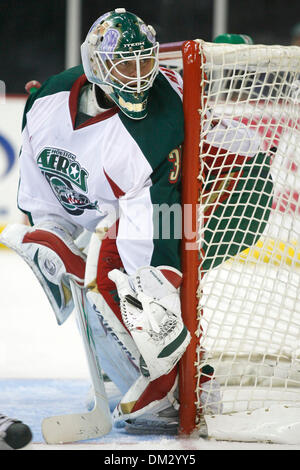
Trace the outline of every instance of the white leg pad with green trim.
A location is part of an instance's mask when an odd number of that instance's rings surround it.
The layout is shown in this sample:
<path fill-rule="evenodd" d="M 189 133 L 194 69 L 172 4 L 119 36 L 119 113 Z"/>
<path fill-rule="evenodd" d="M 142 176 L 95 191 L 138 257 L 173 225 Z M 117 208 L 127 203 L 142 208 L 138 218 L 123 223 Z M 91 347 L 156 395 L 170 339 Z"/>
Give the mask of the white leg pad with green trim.
<path fill-rule="evenodd" d="M 38 225 L 31 227 L 21 224 L 16 224 L 8 225 L 3 231 L 0 236 L 0 241 L 4 244 L 18 253 L 31 268 L 42 287 L 54 311 L 58 324 L 62 324 L 68 317 L 74 308 L 69 279 L 71 278 L 80 285 L 84 285 L 85 257 L 75 244 L 72 238 L 63 227 L 52 221 L 46 221 Z"/>

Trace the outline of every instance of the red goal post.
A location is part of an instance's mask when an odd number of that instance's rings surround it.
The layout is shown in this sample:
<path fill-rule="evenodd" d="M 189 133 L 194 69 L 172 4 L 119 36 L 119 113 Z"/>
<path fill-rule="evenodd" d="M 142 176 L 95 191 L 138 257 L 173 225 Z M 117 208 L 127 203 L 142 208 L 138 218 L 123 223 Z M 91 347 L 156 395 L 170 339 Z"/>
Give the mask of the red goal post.
<path fill-rule="evenodd" d="M 187 230 L 183 230 L 182 249 L 183 253 L 182 260 L 183 283 L 181 289 L 181 299 L 183 315 L 186 326 L 194 333 L 197 329 L 197 312 L 198 304 L 197 291 L 199 282 L 198 277 L 199 253 L 196 249 L 185 250 L 185 244 L 197 245 L 197 207 L 199 198 L 200 184 L 197 178 L 191 180 L 188 175 L 200 174 L 199 146 L 200 130 L 200 119 L 199 110 L 201 87 L 200 88 L 201 78 L 200 57 L 197 43 L 192 41 L 163 44 L 160 48 L 160 61 L 164 66 L 176 69 L 182 74 L 183 70 L 183 63 L 182 56 L 189 58 L 185 61 L 184 78 L 184 99 L 183 104 L 185 116 L 189 116 L 189 120 L 185 120 L 185 133 L 184 154 L 189 156 L 184 162 L 182 170 L 182 201 L 193 208 L 193 213 L 189 225 L 191 233 L 187 240 Z M 181 398 L 180 417 L 180 429 L 183 434 L 191 434 L 195 428 L 195 417 L 197 413 L 195 392 L 196 388 L 196 382 L 194 364 L 196 360 L 196 350 L 198 343 L 198 338 L 193 334 L 191 342 L 180 363 L 180 394 Z M 195 87 L 195 83 L 200 85 Z"/>
<path fill-rule="evenodd" d="M 197 249 L 186 249 L 186 245 L 196 248 L 198 238 L 197 231 L 198 218 L 196 213 L 199 199 L 200 183 L 197 178 L 190 178 L 189 175 L 200 174 L 199 144 L 200 134 L 200 120 L 199 107 L 201 99 L 201 74 L 199 48 L 199 44 L 194 41 L 163 44 L 160 49 L 160 62 L 167 67 L 176 68 L 182 75 L 184 72 L 184 97 L 183 101 L 184 113 L 189 118 L 185 120 L 185 132 L 184 155 L 189 155 L 184 161 L 182 169 L 182 203 L 191 207 L 192 212 L 189 216 L 190 220 L 185 223 L 186 228 L 183 232 L 182 245 L 182 263 L 183 283 L 181 289 L 181 298 L 183 317 L 186 325 L 191 332 L 196 332 L 198 325 L 197 317 L 198 301 L 197 293 L 199 282 L 198 276 L 199 258 L 199 253 Z M 187 435 L 191 434 L 195 429 L 195 419 L 200 410 L 197 410 L 195 393 L 197 381 L 195 375 L 196 351 L 199 340 L 195 333 L 187 350 L 180 363 L 180 433 Z M 183 56 L 185 60 L 183 69 Z"/>
<path fill-rule="evenodd" d="M 204 431 L 211 437 L 226 439 L 299 443 L 300 393 L 300 199 L 300 48 L 279 46 L 214 44 L 196 40 L 161 46 L 161 60 L 165 66 L 180 69 L 183 62 L 185 133 L 182 180 L 183 229 L 182 252 L 183 285 L 181 293 L 183 319 L 194 337 L 180 364 L 180 433 L 187 434 Z M 211 388 L 203 403 L 202 371 L 205 364 L 214 368 L 213 378 L 220 386 L 220 403 L 214 403 L 213 413 L 207 404 L 211 393 L 211 401 L 217 400 Z M 217 225 L 226 213 L 225 226 Z M 235 246 L 225 236 L 230 233 Z M 239 160 L 233 159 L 232 154 L 239 155 Z M 223 259 L 218 255 L 224 248 Z M 205 239 L 209 231 L 211 240 Z M 244 225 L 241 231 L 239 221 Z"/>

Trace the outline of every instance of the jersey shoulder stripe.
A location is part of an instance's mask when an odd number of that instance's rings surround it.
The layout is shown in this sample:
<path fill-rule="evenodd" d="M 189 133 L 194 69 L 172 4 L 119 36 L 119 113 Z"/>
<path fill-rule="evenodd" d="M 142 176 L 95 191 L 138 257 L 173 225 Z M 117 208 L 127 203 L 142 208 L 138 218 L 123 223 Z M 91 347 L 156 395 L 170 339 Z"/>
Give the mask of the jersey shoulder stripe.
<path fill-rule="evenodd" d="M 26 126 L 26 115 L 30 110 L 37 99 L 41 98 L 58 93 L 64 91 L 70 91 L 75 81 L 84 73 L 82 65 L 68 69 L 56 75 L 52 76 L 44 82 L 42 86 L 38 90 L 31 94 L 27 100 L 24 111 L 22 129 Z"/>
<path fill-rule="evenodd" d="M 164 67 L 160 67 L 160 71 L 165 77 L 168 81 L 172 87 L 180 97 L 182 100 L 183 94 L 183 80 L 179 73 L 173 70 L 168 69 Z"/>

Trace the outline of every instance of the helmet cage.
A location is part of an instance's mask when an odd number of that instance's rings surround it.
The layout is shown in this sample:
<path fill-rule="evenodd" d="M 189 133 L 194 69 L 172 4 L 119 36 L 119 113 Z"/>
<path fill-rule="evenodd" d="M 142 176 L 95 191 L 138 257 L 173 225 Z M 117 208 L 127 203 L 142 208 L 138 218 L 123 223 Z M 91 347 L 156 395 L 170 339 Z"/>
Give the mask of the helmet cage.
<path fill-rule="evenodd" d="M 111 86 L 119 91 L 125 91 L 128 93 L 141 93 L 152 87 L 155 78 L 158 72 L 159 62 L 158 55 L 159 45 L 157 42 L 153 47 L 137 50 L 109 52 L 103 51 L 94 51 L 94 56 L 97 66 L 100 80 L 103 84 Z M 136 73 L 134 76 L 128 75 L 120 70 L 119 66 L 134 61 Z M 145 60 L 152 61 L 152 65 L 148 71 L 148 68 L 144 74 L 141 69 L 141 61 Z"/>
<path fill-rule="evenodd" d="M 96 84 L 110 97 L 125 115 L 133 119 L 143 119 L 147 114 L 147 101 L 150 90 L 159 71 L 159 44 L 155 39 L 156 34 L 153 27 L 145 24 L 140 18 L 122 8 L 102 15 L 92 26 L 81 48 L 82 61 L 85 74 L 89 82 Z"/>

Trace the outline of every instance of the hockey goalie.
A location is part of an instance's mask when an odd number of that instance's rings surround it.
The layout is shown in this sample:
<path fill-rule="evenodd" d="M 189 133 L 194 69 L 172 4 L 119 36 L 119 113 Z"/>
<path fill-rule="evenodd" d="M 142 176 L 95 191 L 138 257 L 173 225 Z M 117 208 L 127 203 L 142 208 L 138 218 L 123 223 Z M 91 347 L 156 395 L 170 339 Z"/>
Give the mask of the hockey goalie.
<path fill-rule="evenodd" d="M 88 323 L 100 366 L 121 391 L 122 398 L 113 413 L 114 421 L 125 421 L 128 432 L 155 433 L 176 433 L 178 428 L 178 363 L 190 341 L 190 333 L 182 321 L 180 303 L 180 249 L 181 227 L 180 186 L 181 151 L 184 138 L 184 119 L 182 107 L 182 78 L 175 72 L 159 67 L 157 42 L 154 29 L 135 15 L 122 9 L 116 9 L 101 16 L 92 26 L 81 48 L 83 67 L 79 66 L 52 77 L 29 97 L 25 108 L 23 124 L 23 142 L 20 157 L 20 181 L 18 193 L 18 206 L 28 217 L 31 225 L 10 225 L 2 232 L 1 241 L 16 250 L 30 266 L 39 280 L 53 308 L 58 324 L 65 322 L 74 307 L 70 283 L 74 282 L 86 300 Z M 220 122 L 207 133 L 208 145 L 220 148 L 224 129 L 232 126 L 232 135 L 237 133 L 233 123 Z M 244 141 L 237 164 L 241 169 L 245 160 L 255 156 L 258 147 L 250 133 Z M 215 404 L 220 402 L 218 384 L 210 380 L 211 371 L 204 371 L 203 383 L 214 390 L 211 412 L 222 412 Z"/>

